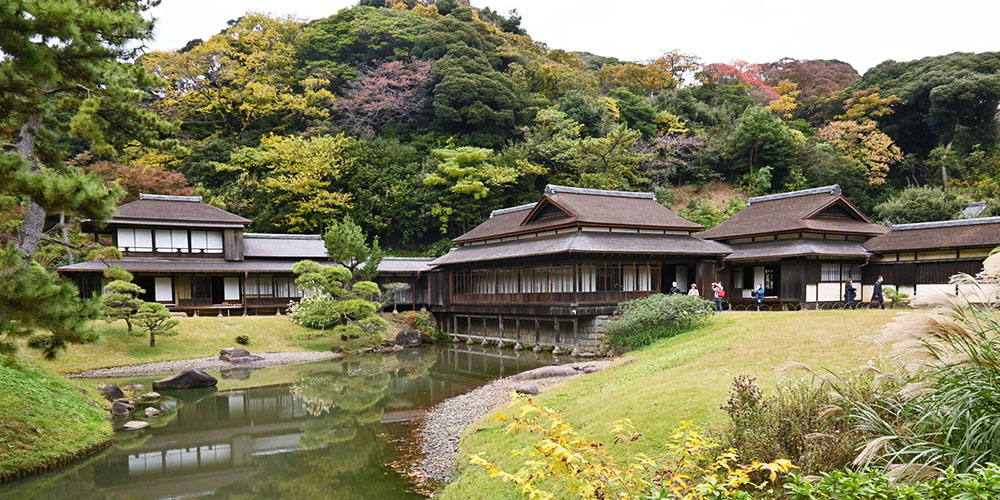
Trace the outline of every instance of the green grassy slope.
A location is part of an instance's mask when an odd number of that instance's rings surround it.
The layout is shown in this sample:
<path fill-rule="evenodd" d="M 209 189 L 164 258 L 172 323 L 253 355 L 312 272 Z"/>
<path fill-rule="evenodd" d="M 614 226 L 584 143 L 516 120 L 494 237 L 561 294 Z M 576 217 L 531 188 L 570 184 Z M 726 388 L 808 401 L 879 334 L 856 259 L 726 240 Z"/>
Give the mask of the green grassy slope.
<path fill-rule="evenodd" d="M 700 328 L 628 355 L 638 361 L 579 378 L 544 392 L 539 401 L 545 405 L 560 410 L 571 424 L 587 436 L 609 443 L 611 422 L 629 417 L 644 435 L 638 443 L 640 451 L 655 453 L 678 423 L 685 420 L 708 426 L 724 423 L 726 416 L 718 407 L 726 400 L 731 380 L 741 374 L 756 375 L 762 388 L 772 394 L 775 383 L 783 378 L 800 377 L 801 373 L 785 373 L 778 370 L 789 361 L 803 362 L 811 367 L 837 371 L 856 367 L 881 354 L 877 346 L 866 340 L 897 313 L 890 311 L 835 311 L 732 313 L 715 316 Z M 519 498 L 512 487 L 467 464 L 469 454 L 479 453 L 502 464 L 506 470 L 515 471 L 519 462 L 509 456 L 538 439 L 532 435 L 504 436 L 502 423 L 487 418 L 465 430 L 459 455 L 460 475 L 440 493 L 440 498 L 448 500 Z"/>
<path fill-rule="evenodd" d="M 10 366 L 0 363 L 0 480 L 9 479 L 31 472 L 41 471 L 80 456 L 109 442 L 113 433 L 110 423 L 105 417 L 107 412 L 93 402 L 101 397 L 96 390 L 84 388 L 27 362 L 19 362 Z"/>

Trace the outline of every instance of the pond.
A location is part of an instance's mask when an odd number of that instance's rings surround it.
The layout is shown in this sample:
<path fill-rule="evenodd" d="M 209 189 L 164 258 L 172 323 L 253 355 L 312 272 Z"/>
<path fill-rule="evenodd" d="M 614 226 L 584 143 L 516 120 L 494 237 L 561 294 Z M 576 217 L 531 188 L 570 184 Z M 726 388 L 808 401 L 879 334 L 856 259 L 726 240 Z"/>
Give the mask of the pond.
<path fill-rule="evenodd" d="M 253 370 L 233 370 L 211 373 L 220 380 L 217 389 L 162 392 L 162 399 L 154 405 L 163 413 L 146 429 L 134 432 L 118 431 L 112 447 L 58 470 L 0 486 L 0 498 L 93 499 L 145 498 L 322 499 L 399 499 L 420 498 L 403 475 L 386 465 L 403 457 L 416 419 L 426 409 L 447 398 L 461 394 L 496 378 L 552 363 L 551 355 L 457 345 L 404 350 L 393 354 L 349 356 L 339 360 Z M 106 381 L 119 384 L 142 383 L 148 389 L 157 376 Z"/>

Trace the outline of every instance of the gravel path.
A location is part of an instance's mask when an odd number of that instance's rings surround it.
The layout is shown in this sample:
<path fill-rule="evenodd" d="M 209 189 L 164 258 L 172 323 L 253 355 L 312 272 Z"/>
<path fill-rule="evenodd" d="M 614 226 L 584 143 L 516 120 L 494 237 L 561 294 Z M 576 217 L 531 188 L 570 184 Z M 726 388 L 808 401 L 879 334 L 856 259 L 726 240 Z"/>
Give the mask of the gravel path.
<path fill-rule="evenodd" d="M 332 359 L 343 355 L 327 351 L 323 352 L 275 352 L 253 353 L 264 358 L 261 360 L 243 363 L 232 363 L 220 360 L 216 357 L 211 357 L 149 363 L 89 370 L 73 374 L 68 374 L 67 377 L 78 378 L 97 378 L 128 377 L 176 373 L 185 370 L 197 369 L 207 371 L 219 370 L 231 368 L 258 368 L 310 362 Z"/>
<path fill-rule="evenodd" d="M 543 394 L 546 388 L 578 376 L 586 376 L 578 371 L 576 375 L 544 378 L 532 380 L 513 380 L 509 377 L 496 380 L 462 395 L 445 400 L 429 410 L 417 434 L 420 444 L 421 457 L 409 471 L 410 475 L 419 480 L 443 481 L 448 483 L 455 468 L 461 434 L 467 427 L 512 400 L 511 393 L 518 387 L 525 385 L 535 385 Z M 602 370 L 613 363 L 608 360 L 594 360 L 567 365 L 581 368 L 592 365 Z"/>

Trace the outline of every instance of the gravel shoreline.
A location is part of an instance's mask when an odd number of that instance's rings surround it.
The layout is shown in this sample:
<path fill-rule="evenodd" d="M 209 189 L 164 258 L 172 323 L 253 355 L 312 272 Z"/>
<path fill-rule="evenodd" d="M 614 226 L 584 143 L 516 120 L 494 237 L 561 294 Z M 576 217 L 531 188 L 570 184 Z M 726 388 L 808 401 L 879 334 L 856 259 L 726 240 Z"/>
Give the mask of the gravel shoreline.
<path fill-rule="evenodd" d="M 554 377 L 531 380 L 513 380 L 509 377 L 498 379 L 472 390 L 465 394 L 448 399 L 431 408 L 427 413 L 416 434 L 420 442 L 420 457 L 409 471 L 409 475 L 420 481 L 450 481 L 456 466 L 461 433 L 470 425 L 512 400 L 511 393 L 518 387 L 526 385 L 535 385 L 542 393 L 547 388 L 572 378 L 584 376 L 582 371 L 574 375 Z M 610 360 L 594 360 L 566 365 L 580 368 L 592 365 L 600 369 L 613 365 Z"/>
<path fill-rule="evenodd" d="M 343 354 L 336 354 L 329 351 L 317 352 L 305 351 L 303 352 L 275 352 L 253 353 L 264 358 L 261 360 L 242 363 L 233 363 L 219 360 L 217 356 L 211 357 L 149 363 L 88 370 L 82 372 L 65 375 L 71 378 L 101 378 L 128 377 L 176 373 L 181 371 L 194 369 L 206 371 L 222 370 L 232 368 L 259 368 L 311 362 L 333 359 L 343 356 Z"/>

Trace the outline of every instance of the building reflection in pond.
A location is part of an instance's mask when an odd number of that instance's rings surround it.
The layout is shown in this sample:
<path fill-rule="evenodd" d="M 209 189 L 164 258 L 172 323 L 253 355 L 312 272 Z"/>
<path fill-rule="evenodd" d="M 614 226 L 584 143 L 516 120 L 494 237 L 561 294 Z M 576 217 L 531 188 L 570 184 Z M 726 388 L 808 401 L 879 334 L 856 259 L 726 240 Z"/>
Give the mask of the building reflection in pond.
<path fill-rule="evenodd" d="M 140 436 L 123 434 L 114 447 L 72 468 L 0 487 L 0 498 L 23 490 L 32 494 L 20 498 L 152 498 L 206 496 L 255 499 L 298 496 L 313 498 L 413 498 L 404 479 L 383 465 L 399 457 L 399 453 L 388 441 L 405 435 L 408 428 L 402 425 L 442 399 L 464 393 L 489 379 L 551 363 L 551 358 L 478 347 L 456 347 L 407 350 L 394 355 L 349 357 L 337 362 L 327 362 L 295 367 L 293 382 L 234 390 L 224 390 L 187 402 L 166 398 L 159 405 L 169 417 L 156 422 Z M 268 376 L 289 366 L 255 371 L 248 380 L 275 378 Z"/>

